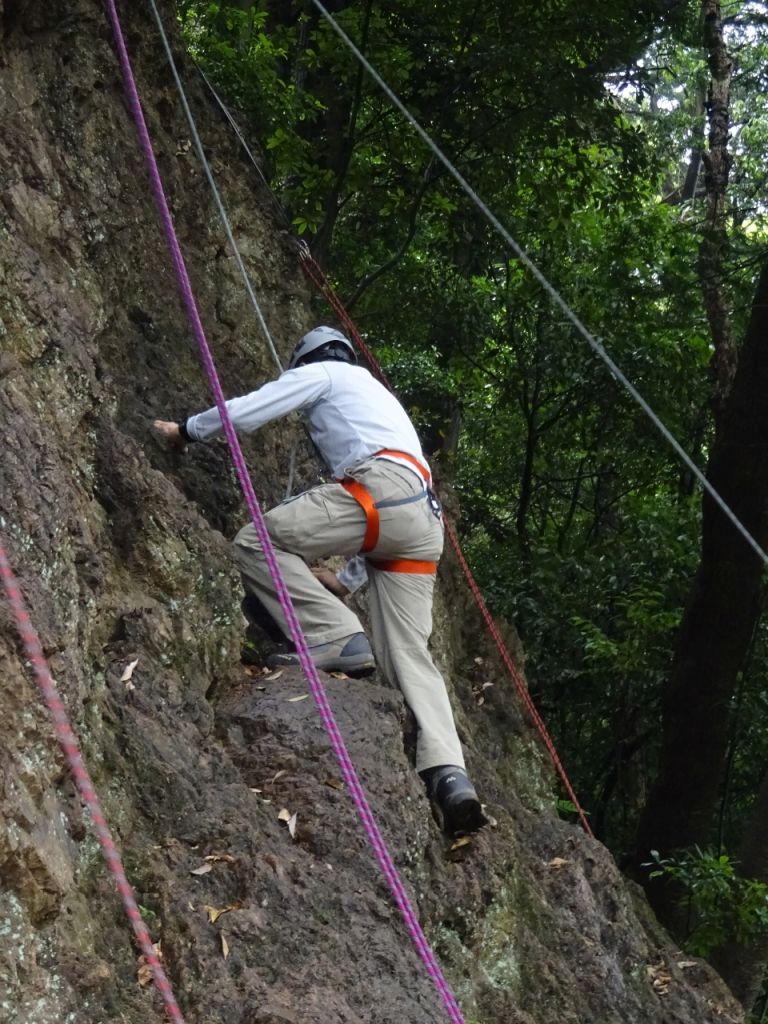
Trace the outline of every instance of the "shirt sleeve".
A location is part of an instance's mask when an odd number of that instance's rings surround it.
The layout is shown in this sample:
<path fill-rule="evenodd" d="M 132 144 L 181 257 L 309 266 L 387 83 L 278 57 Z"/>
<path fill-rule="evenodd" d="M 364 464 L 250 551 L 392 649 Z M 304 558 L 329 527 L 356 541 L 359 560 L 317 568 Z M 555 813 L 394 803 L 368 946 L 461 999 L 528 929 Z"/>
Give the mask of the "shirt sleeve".
<path fill-rule="evenodd" d="M 345 586 L 350 593 L 354 593 L 368 582 L 368 577 L 365 559 L 359 555 L 355 555 L 347 561 L 345 565 L 336 575 L 340 583 Z"/>
<path fill-rule="evenodd" d="M 246 395 L 229 400 L 226 404 L 229 415 L 235 429 L 247 433 L 253 432 L 272 420 L 282 417 L 293 411 L 307 408 L 329 393 L 332 381 L 320 362 L 296 368 L 285 372 L 277 379 Z M 191 439 L 198 441 L 205 441 L 222 433 L 222 424 L 218 408 L 214 407 L 186 419 L 186 429 Z"/>

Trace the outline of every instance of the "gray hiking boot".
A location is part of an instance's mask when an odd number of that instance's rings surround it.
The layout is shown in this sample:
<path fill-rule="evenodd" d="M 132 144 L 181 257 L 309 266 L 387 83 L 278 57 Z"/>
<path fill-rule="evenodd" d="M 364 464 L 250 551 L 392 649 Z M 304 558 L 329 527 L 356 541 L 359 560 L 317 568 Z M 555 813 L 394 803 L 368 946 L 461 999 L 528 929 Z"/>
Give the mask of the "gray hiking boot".
<path fill-rule="evenodd" d="M 316 668 L 328 672 L 341 672 L 354 677 L 367 675 L 375 671 L 375 659 L 366 635 L 361 632 L 308 648 Z M 278 652 L 267 657 L 267 666 L 272 669 L 300 665 L 297 652 Z"/>
<path fill-rule="evenodd" d="M 464 769 L 457 766 L 445 765 L 431 768 L 420 773 L 427 786 L 428 795 L 440 812 L 443 831 L 452 836 L 461 836 L 476 832 L 488 823 L 475 790 Z"/>

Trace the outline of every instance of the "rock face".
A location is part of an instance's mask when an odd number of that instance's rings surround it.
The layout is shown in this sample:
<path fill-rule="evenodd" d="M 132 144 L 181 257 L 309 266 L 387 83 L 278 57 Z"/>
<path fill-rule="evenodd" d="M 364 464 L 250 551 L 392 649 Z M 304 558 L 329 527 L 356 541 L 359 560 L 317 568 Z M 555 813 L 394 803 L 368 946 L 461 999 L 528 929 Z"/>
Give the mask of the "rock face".
<path fill-rule="evenodd" d="M 106 20 L 96 0 L 5 0 L 0 5 L 0 429 L 0 527 L 150 930 L 189 1024 L 425 1024 L 446 1019 L 438 997 L 422 970 L 366 844 L 310 697 L 301 675 L 287 671 L 275 678 L 240 664 L 239 590 L 227 544 L 243 516 L 226 453 L 219 443 L 181 456 L 162 449 L 147 429 L 155 416 L 175 418 L 210 404 L 177 295 L 123 96 Z M 440 835 L 412 766 L 412 730 L 399 694 L 383 683 L 328 678 L 330 697 L 371 802 L 468 1022 L 480 1024 L 721 1024 L 742 1019 L 714 972 L 673 948 L 601 846 L 555 816 L 548 766 L 446 555 L 436 613 L 435 654 L 449 681 L 474 775 L 497 825 L 457 851 Z M 127 924 L 27 669 L 5 601 L 0 598 L 0 1022 L 31 1024 L 159 1024 L 164 1014 L 152 987 L 139 984 L 139 963 Z M 176 96 L 145 6 L 123 4 L 147 115 L 202 313 L 229 394 L 257 386 L 273 372 L 192 151 Z M 270 328 L 283 352 L 317 319 L 290 240 L 187 63 L 182 65 L 195 110 Z M 250 438 L 247 447 L 257 492 L 267 505 L 282 497 L 296 429 L 282 424 Z M 312 482 L 314 467 L 305 453 L 298 460 L 299 484 Z M 278 813 L 297 814 L 293 838 Z M 138 659 L 129 685 L 120 677 Z"/>

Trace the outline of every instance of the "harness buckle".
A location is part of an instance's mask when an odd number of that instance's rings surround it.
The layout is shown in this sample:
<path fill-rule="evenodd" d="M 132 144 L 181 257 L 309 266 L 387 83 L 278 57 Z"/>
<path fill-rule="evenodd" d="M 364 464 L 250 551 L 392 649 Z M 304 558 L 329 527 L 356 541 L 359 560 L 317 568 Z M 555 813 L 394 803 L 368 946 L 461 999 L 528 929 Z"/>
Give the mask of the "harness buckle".
<path fill-rule="evenodd" d="M 427 495 L 427 499 L 432 513 L 439 522 L 442 518 L 442 505 L 437 496 L 431 488 L 432 487 L 426 487 Z"/>

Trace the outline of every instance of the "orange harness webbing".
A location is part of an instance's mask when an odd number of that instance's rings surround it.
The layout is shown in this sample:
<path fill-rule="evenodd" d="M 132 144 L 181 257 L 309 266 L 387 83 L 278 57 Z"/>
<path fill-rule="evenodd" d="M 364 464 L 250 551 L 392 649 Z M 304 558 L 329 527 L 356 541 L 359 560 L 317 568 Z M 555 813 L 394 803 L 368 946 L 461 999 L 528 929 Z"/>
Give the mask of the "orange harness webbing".
<path fill-rule="evenodd" d="M 414 466 L 423 478 L 428 487 L 431 481 L 431 476 L 426 467 L 413 456 L 408 453 L 402 451 L 396 450 L 381 449 L 375 453 L 373 457 L 386 456 L 392 456 L 404 459 Z"/>
<path fill-rule="evenodd" d="M 378 542 L 380 525 L 378 510 L 372 495 L 364 485 L 354 479 L 343 479 L 338 482 L 360 505 L 365 513 L 367 525 L 360 553 L 365 554 L 373 550 Z M 381 571 L 415 574 L 435 574 L 437 570 L 437 562 L 409 559 L 369 560 L 371 565 Z M 416 458 L 405 452 L 383 449 L 375 453 L 375 456 L 395 456 L 406 460 L 416 468 L 428 486 L 430 482 L 430 473 Z"/>
<path fill-rule="evenodd" d="M 379 532 L 379 514 L 372 495 L 364 485 L 354 479 L 344 479 L 339 481 L 342 487 L 359 503 L 366 515 L 367 527 L 360 553 L 364 554 L 374 549 L 378 542 Z"/>
<path fill-rule="evenodd" d="M 381 571 L 405 573 L 408 574 L 428 574 L 432 575 L 436 574 L 437 568 L 437 562 L 423 561 L 408 559 L 381 560 L 367 559 L 367 562 L 376 569 Z"/>

